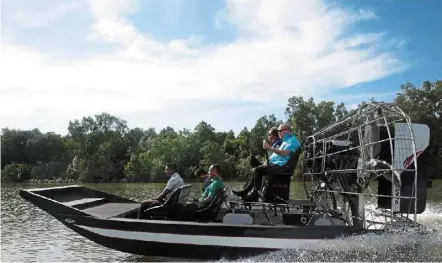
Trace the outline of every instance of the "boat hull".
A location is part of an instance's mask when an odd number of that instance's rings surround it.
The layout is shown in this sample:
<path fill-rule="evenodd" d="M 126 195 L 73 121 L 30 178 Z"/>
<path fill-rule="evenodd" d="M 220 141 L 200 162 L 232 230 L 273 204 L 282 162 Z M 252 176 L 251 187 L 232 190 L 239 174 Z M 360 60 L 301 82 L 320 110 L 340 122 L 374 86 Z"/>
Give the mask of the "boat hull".
<path fill-rule="evenodd" d="M 43 210 L 80 235 L 103 246 L 119 251 L 137 255 L 167 257 L 206 259 L 234 259 L 240 257 L 246 257 L 272 251 L 287 249 L 317 250 L 329 248 L 333 250 L 346 249 L 342 244 L 341 237 L 371 233 L 379 234 L 386 231 L 380 230 L 363 230 L 359 228 L 344 226 L 324 226 L 260 225 L 230 224 L 219 222 L 195 222 L 183 221 L 135 219 L 139 203 L 121 197 L 79 186 L 69 186 L 41 189 L 21 190 L 20 195 L 34 205 Z"/>
<path fill-rule="evenodd" d="M 56 218 L 71 229 L 84 237 L 108 248 L 132 254 L 150 256 L 210 259 L 233 259 L 241 257 L 246 257 L 268 252 L 286 249 L 324 249 L 329 248 L 336 250 L 341 242 L 341 237 L 371 233 L 379 234 L 385 231 L 363 231 L 348 227 L 287 227 L 265 226 L 248 226 L 228 225 L 220 223 L 199 223 L 172 221 L 166 222 L 154 220 L 116 219 L 99 219 L 91 217 L 57 215 Z"/>

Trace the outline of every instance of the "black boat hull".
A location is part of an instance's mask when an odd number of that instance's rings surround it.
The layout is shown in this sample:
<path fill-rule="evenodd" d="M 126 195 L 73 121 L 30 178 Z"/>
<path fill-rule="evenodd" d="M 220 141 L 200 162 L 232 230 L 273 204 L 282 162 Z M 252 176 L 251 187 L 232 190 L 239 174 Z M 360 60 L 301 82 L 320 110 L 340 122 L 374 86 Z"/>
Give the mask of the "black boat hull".
<path fill-rule="evenodd" d="M 94 228 L 93 229 L 72 224 L 64 224 L 74 231 L 84 237 L 98 244 L 111 249 L 131 254 L 143 256 L 160 257 L 191 258 L 213 260 L 224 258 L 235 258 L 252 256 L 267 252 L 279 250 L 275 249 L 249 248 L 245 249 L 241 247 L 235 247 L 229 246 L 221 248 L 217 246 L 188 244 L 182 243 L 178 239 L 173 242 L 162 242 L 151 240 L 144 240 L 134 239 L 134 236 L 124 238 L 125 234 L 117 233 L 112 234 L 119 235 L 122 237 L 112 236 L 108 236 L 113 233 L 107 229 Z"/>
<path fill-rule="evenodd" d="M 101 245 L 112 249 L 132 254 L 148 256 L 208 259 L 231 259 L 250 256 L 272 251 L 287 249 L 323 249 L 329 247 L 334 250 L 343 248 L 340 237 L 373 233 L 380 234 L 386 231 L 378 230 L 362 230 L 358 228 L 343 226 L 244 225 L 239 224 L 193 222 L 158 220 L 146 220 L 130 218 L 137 210 L 140 204 L 135 201 L 79 186 L 53 188 L 26 190 L 21 190 L 20 195 L 31 203 L 49 214 L 80 235 Z"/>
<path fill-rule="evenodd" d="M 107 219 L 100 219 L 89 217 L 62 215 L 54 216 L 68 227 L 84 237 L 108 248 L 132 254 L 148 256 L 208 259 L 234 259 L 240 257 L 246 257 L 284 249 L 326 249 L 327 247 L 336 249 L 339 245 L 341 237 L 371 233 L 380 234 L 386 232 L 381 230 L 371 231 L 362 231 L 347 227 L 287 227 L 241 226 L 227 225 L 220 223 L 208 223 L 170 222 L 166 223 L 153 220 Z"/>

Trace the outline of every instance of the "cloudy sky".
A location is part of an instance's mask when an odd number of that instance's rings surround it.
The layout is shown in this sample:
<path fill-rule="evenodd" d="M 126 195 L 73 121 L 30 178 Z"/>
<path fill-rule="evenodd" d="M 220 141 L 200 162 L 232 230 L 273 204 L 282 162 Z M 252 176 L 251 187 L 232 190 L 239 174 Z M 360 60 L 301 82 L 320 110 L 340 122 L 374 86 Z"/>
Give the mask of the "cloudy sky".
<path fill-rule="evenodd" d="M 218 130 L 239 130 L 246 126 L 251 128 L 260 116 L 272 113 L 283 120 L 288 97 L 296 95 L 343 102 L 351 106 L 373 97 L 379 100 L 391 100 L 398 91 L 401 84 L 410 81 L 419 86 L 422 81 L 442 78 L 442 20 L 440 14 L 442 1 L 368 0 L 362 1 L 288 0 L 40 0 L 1 0 L 0 126 L 21 129 L 36 129 L 66 134 L 68 121 L 102 112 L 108 112 L 127 120 L 130 127 L 153 127 L 160 129 L 168 125 L 178 129 L 185 128 L 191 129 L 201 120 L 207 121 Z"/>

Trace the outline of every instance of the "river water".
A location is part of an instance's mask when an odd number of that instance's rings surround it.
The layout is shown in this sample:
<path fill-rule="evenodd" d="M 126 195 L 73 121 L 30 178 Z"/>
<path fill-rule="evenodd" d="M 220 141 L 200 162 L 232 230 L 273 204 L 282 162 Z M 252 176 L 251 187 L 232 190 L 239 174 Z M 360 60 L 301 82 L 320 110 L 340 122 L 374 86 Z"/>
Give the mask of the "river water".
<path fill-rule="evenodd" d="M 67 228 L 47 214 L 28 203 L 19 196 L 19 189 L 52 186 L 50 185 L 1 185 L 1 262 L 22 261 L 42 261 L 46 262 L 75 261 L 113 262 L 178 261 L 189 261 L 185 259 L 177 259 L 139 256 L 124 253 L 108 249 L 84 238 Z M 274 261 L 328 261 L 425 261 L 429 262 L 442 261 L 442 180 L 433 181 L 433 188 L 428 189 L 428 199 L 426 212 L 418 216 L 418 221 L 438 231 L 435 235 L 422 238 L 411 234 L 376 238 L 370 237 L 354 240 L 343 240 L 342 246 L 351 246 L 351 252 L 325 251 L 318 250 L 313 252 L 308 252 L 301 249 L 279 251 L 250 258 L 241 259 L 238 261 Z M 142 200 L 157 194 L 164 188 L 165 184 L 93 184 L 85 186 L 137 200 Z M 393 244 L 399 244 L 405 239 L 415 239 L 420 245 L 413 249 L 398 249 Z M 291 192 L 292 198 L 303 198 L 302 183 L 294 182 L 291 186 Z M 372 245 L 380 242 L 387 243 L 383 247 L 374 249 Z M 200 194 L 200 185 L 196 185 L 195 194 Z M 228 183 L 230 187 L 239 187 L 238 183 Z"/>

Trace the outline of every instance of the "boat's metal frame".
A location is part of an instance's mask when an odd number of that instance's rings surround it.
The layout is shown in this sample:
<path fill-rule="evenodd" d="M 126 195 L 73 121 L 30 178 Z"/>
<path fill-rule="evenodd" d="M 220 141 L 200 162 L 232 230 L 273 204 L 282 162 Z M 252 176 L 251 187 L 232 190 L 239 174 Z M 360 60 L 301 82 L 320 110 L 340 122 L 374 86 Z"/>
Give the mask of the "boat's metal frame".
<path fill-rule="evenodd" d="M 416 224 L 418 212 L 418 166 L 415 136 L 412 123 L 409 116 L 394 104 L 371 102 L 358 108 L 347 117 L 315 133 L 307 138 L 305 145 L 304 185 L 307 196 L 322 210 L 324 216 L 329 216 L 331 211 L 342 214 L 348 218 L 352 218 L 358 220 L 363 228 L 385 228 L 395 226 L 411 225 Z M 374 193 L 369 186 L 381 177 L 388 178 L 392 185 L 390 195 Z M 407 176 L 413 176 L 413 183 L 411 196 L 400 195 L 398 190 L 401 186 L 401 176 L 403 172 L 408 172 Z M 386 198 L 391 198 L 391 209 L 370 208 L 366 206 L 370 199 Z M 328 165 L 332 159 L 339 155 L 358 160 L 350 164 L 342 163 L 343 167 L 339 168 Z M 396 207 L 400 200 L 411 200 L 410 204 L 413 208 L 406 212 Z M 347 176 L 356 177 L 356 181 L 347 186 L 343 180 L 336 180 Z M 351 212 L 336 204 L 336 199 L 341 199 L 342 203 L 353 205 Z M 333 143 L 343 149 L 328 153 L 327 143 Z M 386 138 L 379 138 L 379 129 L 384 129 L 387 134 Z M 389 144 L 389 151 L 383 151 L 381 144 Z M 307 182 L 313 182 L 315 187 L 311 189 L 307 186 Z M 367 218 L 383 216 L 383 221 Z M 428 142 L 425 143 L 420 153 L 428 146 Z M 351 190 L 344 191 L 346 187 Z M 428 141 L 428 137 L 422 141 Z M 408 162 L 404 162 L 407 156 Z M 352 200 L 351 196 L 357 197 Z M 350 224 L 357 222 L 353 220 Z M 411 156 L 412 162 L 409 162 Z"/>

